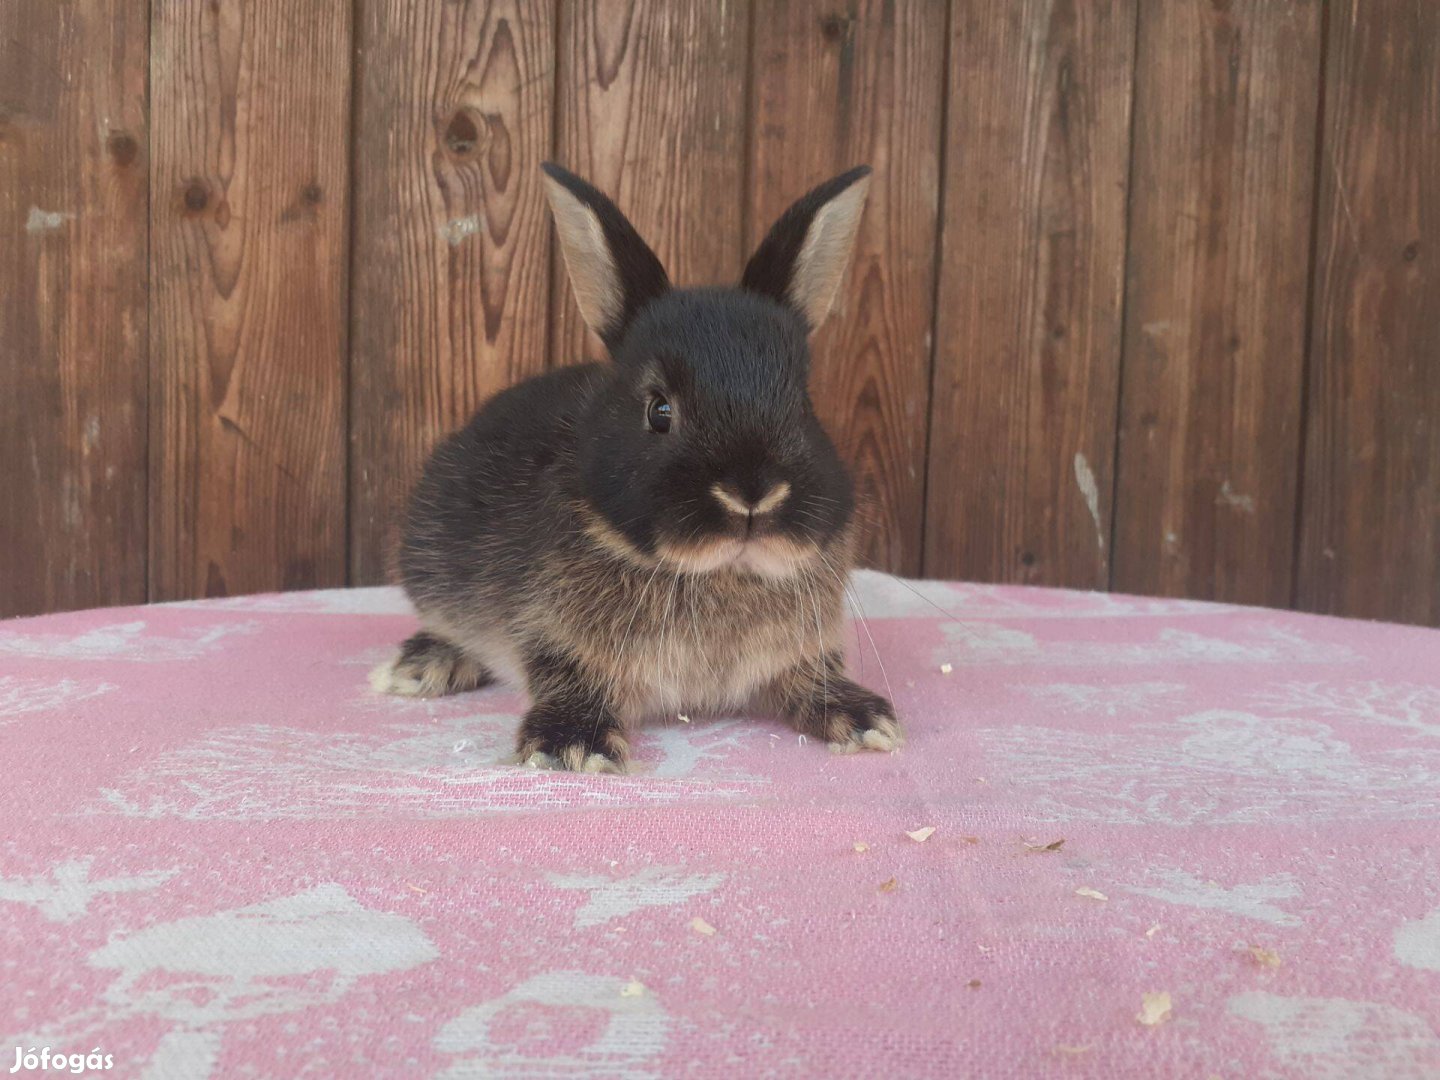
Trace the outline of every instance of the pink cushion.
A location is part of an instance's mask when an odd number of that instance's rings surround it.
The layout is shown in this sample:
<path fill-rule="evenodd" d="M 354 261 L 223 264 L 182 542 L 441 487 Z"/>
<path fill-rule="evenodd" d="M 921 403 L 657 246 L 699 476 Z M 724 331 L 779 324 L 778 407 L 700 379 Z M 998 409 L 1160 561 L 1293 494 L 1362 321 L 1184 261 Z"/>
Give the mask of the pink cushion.
<path fill-rule="evenodd" d="M 1019 588 L 913 583 L 862 573 L 857 585 L 869 622 L 853 666 L 866 684 L 892 692 L 910 742 L 895 755 L 834 756 L 775 722 L 692 719 L 638 734 L 633 776 L 564 775 L 503 766 L 524 699 L 504 688 L 428 702 L 375 696 L 365 676 L 416 624 L 395 590 L 330 591 L 67 614 L 0 624 L 0 1026 L 7 1073 L 16 1047 L 113 1055 L 112 1076 L 432 1076 L 1437 1077 L 1440 1066 L 1440 632 L 1231 607 Z"/>

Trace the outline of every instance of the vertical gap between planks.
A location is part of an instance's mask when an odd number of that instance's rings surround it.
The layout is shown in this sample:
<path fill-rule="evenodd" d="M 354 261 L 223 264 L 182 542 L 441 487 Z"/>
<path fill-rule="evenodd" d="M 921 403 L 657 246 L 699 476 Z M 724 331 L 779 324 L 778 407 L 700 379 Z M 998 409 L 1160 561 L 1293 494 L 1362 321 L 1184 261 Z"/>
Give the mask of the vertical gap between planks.
<path fill-rule="evenodd" d="M 1331 4 L 1326 0 L 1321 5 L 1318 47 L 1319 55 L 1316 92 L 1318 96 L 1316 114 L 1312 172 L 1311 219 L 1307 289 L 1302 351 L 1295 465 L 1295 490 L 1291 561 L 1292 577 L 1289 603 L 1292 610 L 1299 607 L 1301 598 L 1302 548 L 1304 532 L 1305 484 L 1308 443 L 1311 374 L 1314 368 L 1313 352 L 1315 340 L 1314 325 L 1319 284 L 1319 236 L 1324 154 L 1326 149 L 1326 127 L 1330 37 Z"/>
<path fill-rule="evenodd" d="M 755 3 L 761 0 L 751 0 L 747 5 L 745 64 L 742 113 L 744 126 L 741 171 L 741 196 L 739 222 L 740 238 L 739 249 L 743 267 L 749 246 L 750 230 L 753 222 L 755 197 L 753 183 L 756 152 L 755 117 L 757 110 L 755 84 L 757 67 L 754 54 L 756 46 L 756 20 Z"/>
<path fill-rule="evenodd" d="M 946 203 L 949 144 L 948 120 L 950 107 L 952 47 L 956 0 L 950 0 L 946 7 L 945 34 L 942 60 L 938 151 L 940 159 L 936 197 L 935 239 L 932 248 L 932 283 L 931 312 L 928 348 L 928 393 L 920 515 L 919 548 L 916 564 L 919 577 L 926 577 L 928 545 L 928 520 L 931 494 L 932 444 L 935 421 L 935 392 L 937 375 L 938 313 L 941 296 L 943 265 L 943 243 L 946 219 Z"/>
<path fill-rule="evenodd" d="M 564 302 L 568 276 L 556 251 L 557 245 L 553 235 L 548 196 L 544 194 L 542 182 L 542 226 L 546 239 L 545 249 L 547 298 L 545 308 L 544 352 L 546 371 L 560 366 L 561 361 L 557 353 L 560 336 L 555 329 Z M 552 0 L 552 43 L 550 160 L 566 168 L 571 168 L 573 163 L 560 161 L 560 151 L 562 122 L 560 113 L 562 81 L 563 9 L 566 3 L 580 0 Z"/>
<path fill-rule="evenodd" d="M 354 530 L 353 480 L 354 462 L 354 416 L 353 395 L 355 354 L 354 305 L 354 287 L 356 279 L 357 243 L 357 157 L 360 89 L 362 76 L 361 63 L 363 0 L 351 0 L 349 117 L 347 155 L 347 218 L 344 242 L 347 272 L 346 278 L 342 383 L 342 406 L 344 441 L 344 581 L 347 586 L 355 585 L 353 566 Z"/>
<path fill-rule="evenodd" d="M 151 283 L 152 277 L 155 125 L 153 115 L 154 4 L 156 0 L 146 5 L 145 47 L 146 58 L 144 118 L 145 170 L 146 199 L 145 206 L 145 248 L 142 272 L 145 278 L 144 337 L 145 391 L 145 474 L 144 539 L 142 555 L 144 600 L 148 603 L 154 599 L 152 579 L 153 485 L 154 427 L 152 413 L 155 408 L 153 327 L 154 321 L 151 317 L 152 294 Z"/>
<path fill-rule="evenodd" d="M 1114 591 L 1117 558 L 1116 539 L 1118 527 L 1122 452 L 1121 443 L 1124 411 L 1124 388 L 1127 356 L 1128 318 L 1135 166 L 1138 102 L 1138 84 L 1142 68 L 1140 60 L 1141 25 L 1146 5 L 1144 0 L 1137 0 L 1135 7 L 1131 62 L 1131 82 L 1129 100 L 1128 162 L 1127 167 L 1122 270 L 1122 291 L 1119 315 L 1119 333 L 1117 349 L 1117 363 L 1108 533 L 1105 571 L 1106 591 Z"/>

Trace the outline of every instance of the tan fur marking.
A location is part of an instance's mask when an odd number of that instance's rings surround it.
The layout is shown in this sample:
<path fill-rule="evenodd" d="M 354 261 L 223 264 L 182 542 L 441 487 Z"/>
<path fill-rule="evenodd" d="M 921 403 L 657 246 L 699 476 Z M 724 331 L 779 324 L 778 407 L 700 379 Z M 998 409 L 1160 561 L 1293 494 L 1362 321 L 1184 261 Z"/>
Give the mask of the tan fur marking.
<path fill-rule="evenodd" d="M 661 560 L 681 571 L 694 574 L 710 573 L 734 561 L 744 548 L 740 540 L 722 539 L 681 545 L 663 541 L 657 544 L 657 553 Z"/>
<path fill-rule="evenodd" d="M 397 696 L 432 697 L 474 689 L 482 680 L 483 669 L 468 657 L 462 655 L 458 662 L 428 661 L 422 665 L 403 661 L 400 656 L 378 666 L 370 672 L 368 680 L 372 688 L 378 692 Z"/>
<path fill-rule="evenodd" d="M 576 511 L 584 522 L 585 533 L 605 550 L 622 558 L 634 565 L 648 570 L 654 567 L 656 560 L 641 552 L 594 510 L 583 504 L 577 504 Z"/>
<path fill-rule="evenodd" d="M 884 752 L 896 750 L 904 745 L 903 734 L 897 722 L 890 718 L 880 717 L 873 722 L 873 727 L 862 735 L 861 741 L 866 748 Z"/>
<path fill-rule="evenodd" d="M 397 660 L 390 660 L 376 667 L 370 671 L 368 678 L 370 686 L 377 692 L 391 695 L 417 697 L 423 696 L 421 681 L 415 677 L 401 675 L 397 670 Z"/>
<path fill-rule="evenodd" d="M 782 536 L 771 536 L 748 544 L 737 562 L 743 568 L 768 578 L 783 578 L 813 567 L 820 561 L 820 552 L 810 544 L 797 542 Z"/>
<path fill-rule="evenodd" d="M 848 730 L 839 738 L 832 737 L 829 744 L 832 751 L 845 754 L 853 753 L 863 749 L 881 752 L 890 752 L 898 749 L 904 744 L 899 725 L 892 719 L 881 717 L 872 721 L 873 727 L 862 732 Z"/>
<path fill-rule="evenodd" d="M 596 753 L 590 755 L 583 761 L 582 765 L 578 771 L 589 773 L 602 773 L 619 774 L 624 772 L 621 766 L 604 755 Z"/>
<path fill-rule="evenodd" d="M 599 753 L 586 754 L 581 744 L 573 744 L 564 748 L 559 758 L 534 749 L 533 744 L 526 744 L 513 759 L 516 763 L 535 769 L 576 771 L 576 772 L 622 774 L 625 770 L 624 765 L 625 755 L 617 762 Z M 625 745 L 623 740 L 618 740 L 621 746 Z M 613 746 L 613 739 L 606 744 Z"/>
<path fill-rule="evenodd" d="M 818 329 L 829 313 L 851 257 L 870 181 L 868 176 L 857 181 L 822 207 L 815 215 L 796 263 L 789 290 L 789 299 L 805 316 L 812 330 Z"/>
<path fill-rule="evenodd" d="M 814 566 L 820 556 L 815 547 L 780 536 L 771 536 L 746 542 L 736 539 L 713 540 L 684 545 L 662 542 L 657 545 L 657 553 L 662 561 L 688 573 L 701 574 L 729 571 L 747 571 L 764 578 L 775 579 L 788 578 Z"/>
<path fill-rule="evenodd" d="M 721 483 L 712 484 L 710 491 L 715 498 L 727 511 L 742 516 L 748 516 L 752 511 L 751 505 Z"/>
<path fill-rule="evenodd" d="M 582 316 L 589 327 L 602 335 L 619 319 L 623 301 L 615 263 L 598 216 L 559 182 L 544 175 L 543 182 L 551 207 L 573 291 Z"/>
<path fill-rule="evenodd" d="M 629 761 L 630 749 L 627 741 L 619 732 L 611 731 L 605 735 L 604 741 L 606 750 L 618 761 L 622 763 Z"/>
<path fill-rule="evenodd" d="M 775 485 L 771 489 L 755 506 L 755 514 L 760 515 L 769 513 L 781 505 L 789 495 L 791 491 L 790 483 L 783 481 Z"/>
<path fill-rule="evenodd" d="M 752 505 L 727 486 L 721 483 L 712 484 L 711 493 L 722 506 L 730 512 L 740 516 L 760 516 L 770 512 L 783 503 L 790 493 L 791 488 L 788 482 L 781 482 L 773 487 L 759 501 Z"/>
<path fill-rule="evenodd" d="M 882 717 L 875 720 L 873 726 L 874 732 L 893 743 L 895 747 L 903 744 L 903 733 L 897 721 L 892 718 Z"/>
<path fill-rule="evenodd" d="M 849 744 L 853 746 L 852 733 L 852 722 L 849 717 L 841 714 L 832 714 L 826 717 L 824 731 L 824 738 L 833 747 L 837 745 Z"/>

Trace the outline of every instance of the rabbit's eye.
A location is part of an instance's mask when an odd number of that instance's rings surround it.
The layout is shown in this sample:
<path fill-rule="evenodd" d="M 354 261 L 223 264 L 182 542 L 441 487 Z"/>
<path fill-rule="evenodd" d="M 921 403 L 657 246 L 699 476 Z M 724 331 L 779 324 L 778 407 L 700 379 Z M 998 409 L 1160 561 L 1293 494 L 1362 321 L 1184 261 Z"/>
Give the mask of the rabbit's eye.
<path fill-rule="evenodd" d="M 665 434 L 670 431 L 672 422 L 672 411 L 670 403 L 662 395 L 656 394 L 651 397 L 647 410 L 646 417 L 647 425 L 650 431 L 660 434 Z"/>

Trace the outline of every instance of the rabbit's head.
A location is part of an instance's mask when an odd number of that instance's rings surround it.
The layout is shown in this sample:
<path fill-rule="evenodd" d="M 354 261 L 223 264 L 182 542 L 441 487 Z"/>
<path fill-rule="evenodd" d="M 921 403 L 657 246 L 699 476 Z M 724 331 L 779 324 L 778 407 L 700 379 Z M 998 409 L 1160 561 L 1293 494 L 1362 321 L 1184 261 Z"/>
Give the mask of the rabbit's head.
<path fill-rule="evenodd" d="M 581 315 L 607 346 L 612 359 L 576 431 L 580 490 L 593 517 L 591 533 L 632 558 L 690 572 L 731 570 L 780 579 L 829 556 L 840 562 L 853 510 L 852 481 L 816 417 L 808 394 L 809 336 L 823 321 L 837 293 L 853 249 L 869 180 L 869 168 L 856 168 L 814 189 L 789 208 L 770 230 L 735 288 L 673 288 L 661 263 L 613 203 L 584 180 L 547 163 L 546 188 Z"/>

